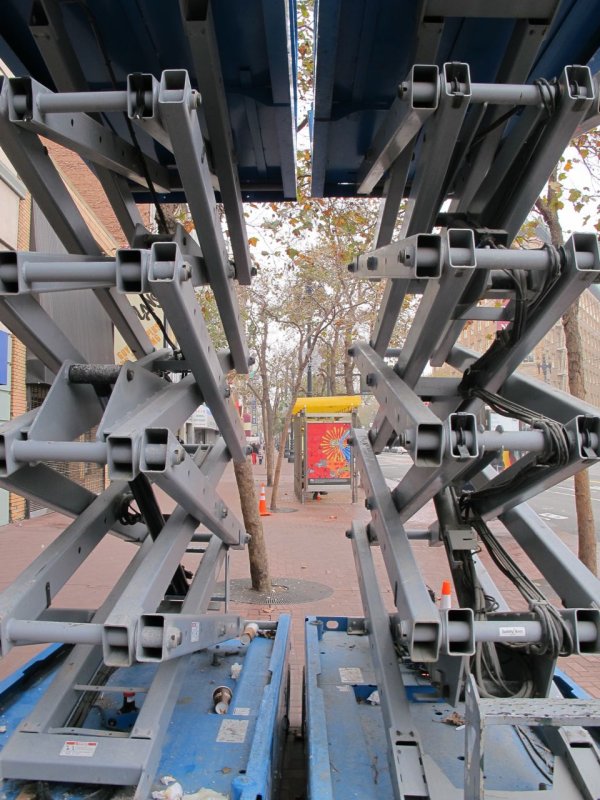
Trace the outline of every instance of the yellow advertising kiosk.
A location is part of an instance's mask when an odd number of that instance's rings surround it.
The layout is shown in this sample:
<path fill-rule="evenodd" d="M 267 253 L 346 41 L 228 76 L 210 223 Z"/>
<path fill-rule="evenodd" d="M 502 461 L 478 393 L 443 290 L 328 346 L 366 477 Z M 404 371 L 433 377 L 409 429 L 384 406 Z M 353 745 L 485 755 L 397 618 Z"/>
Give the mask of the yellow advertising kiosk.
<path fill-rule="evenodd" d="M 294 446 L 294 480 L 295 494 L 302 503 L 308 495 L 317 498 L 321 493 L 351 489 L 352 503 L 356 498 L 356 480 L 353 453 L 348 441 L 351 428 L 356 425 L 356 412 L 361 403 L 361 396 L 342 396 L 314 397 L 299 398 L 294 405 L 292 426 Z"/>

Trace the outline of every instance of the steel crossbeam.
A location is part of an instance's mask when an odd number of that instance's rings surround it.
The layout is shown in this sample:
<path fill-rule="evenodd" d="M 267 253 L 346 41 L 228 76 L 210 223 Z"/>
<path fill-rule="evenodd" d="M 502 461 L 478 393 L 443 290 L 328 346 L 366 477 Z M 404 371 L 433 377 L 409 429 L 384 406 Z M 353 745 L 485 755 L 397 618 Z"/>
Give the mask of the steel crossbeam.
<path fill-rule="evenodd" d="M 152 290 L 159 300 L 169 319 L 187 362 L 202 391 L 204 397 L 212 412 L 234 460 L 241 461 L 245 459 L 245 438 L 240 418 L 230 396 L 230 392 L 214 349 L 209 343 L 210 339 L 200 307 L 197 303 L 185 264 L 175 244 L 157 244 L 152 246 L 152 260 L 149 279 Z"/>
<path fill-rule="evenodd" d="M 370 445 L 367 432 L 362 429 L 353 429 L 351 443 L 355 451 L 367 495 L 366 504 L 372 515 L 371 527 L 381 550 L 391 584 L 394 588 L 394 602 L 402 619 L 406 624 L 408 644 L 411 658 L 416 661 L 436 661 L 440 645 L 440 617 L 422 578 L 406 533 L 400 522 L 384 478 Z M 426 635 L 422 636 L 420 631 L 425 631 Z"/>
<path fill-rule="evenodd" d="M 421 743 L 413 722 L 409 703 L 398 665 L 398 657 L 390 634 L 388 617 L 378 588 L 374 565 L 366 530 L 363 526 L 352 523 L 352 543 L 362 600 L 366 616 L 366 622 L 377 685 L 379 690 L 388 750 L 387 754 L 395 800 L 403 800 L 407 797 L 429 798 L 426 768 Z"/>
<path fill-rule="evenodd" d="M 75 52 L 64 23 L 60 5 L 56 0 L 42 0 L 30 22 L 30 28 L 34 41 L 59 92 L 70 92 L 85 91 L 88 87 L 80 62 Z M 97 165 L 95 171 L 128 242 L 132 241 L 137 225 L 142 226 L 142 218 L 125 178 Z"/>
<path fill-rule="evenodd" d="M 113 483 L 104 493 L 96 498 L 60 536 L 48 545 L 42 554 L 36 558 L 0 596 L 0 651 L 3 658 L 13 646 L 13 637 L 9 628 L 12 619 L 29 619 L 36 620 L 49 605 L 54 597 L 117 521 L 120 515 L 121 502 L 128 490 L 123 483 Z"/>
<path fill-rule="evenodd" d="M 409 430 L 413 443 L 412 453 L 416 464 L 423 466 L 441 464 L 444 448 L 444 435 L 442 423 L 420 400 L 403 380 L 365 343 L 358 343 L 352 346 L 353 356 L 362 375 L 380 403 L 390 430 L 385 441 L 390 439 L 392 429 L 398 435 Z M 372 430 L 370 438 L 374 451 L 378 452 L 385 443 L 380 437 L 381 425 L 377 424 Z M 420 445 L 423 435 L 430 435 L 425 447 Z M 378 440 L 382 442 L 382 446 L 378 448 Z"/>
<path fill-rule="evenodd" d="M 445 64 L 438 109 L 428 120 L 424 128 L 425 139 L 422 143 L 415 168 L 415 176 L 407 202 L 401 236 L 408 237 L 420 233 L 428 233 L 433 225 L 442 199 L 446 178 L 452 155 L 452 149 L 447 142 L 454 142 L 458 135 L 469 105 L 470 81 L 468 64 Z M 372 338 L 372 344 L 377 353 L 382 354 L 389 344 L 409 283 L 404 279 L 396 279 L 388 282 Z"/>
<path fill-rule="evenodd" d="M 232 280 L 234 268 L 230 266 L 224 238 L 221 230 L 204 143 L 196 110 L 199 100 L 198 95 L 193 93 L 188 74 L 182 70 L 170 70 L 164 72 L 161 79 L 158 102 L 160 115 L 169 134 L 180 169 L 183 186 L 195 225 L 226 335 L 228 339 L 235 367 L 238 372 L 244 374 L 248 372 L 248 355 L 240 319 L 240 314 Z"/>
<path fill-rule="evenodd" d="M 81 363 L 85 361 L 84 357 L 34 298 L 30 296 L 0 297 L 0 319 L 40 360 L 51 372 L 58 372 L 63 361 L 68 360 Z"/>
<path fill-rule="evenodd" d="M 566 606 L 584 608 L 600 608 L 600 580 L 589 572 L 577 557 L 525 501 L 524 502 L 500 515 L 499 519 L 527 555 L 532 560 Z M 496 474 L 494 468 L 486 467 L 473 477 L 472 481 L 476 489 L 483 488 Z"/>
<path fill-rule="evenodd" d="M 86 255 L 101 256 L 101 252 L 75 203 L 37 135 L 29 131 L 19 129 L 8 119 L 8 83 L 5 79 L 0 92 L 0 136 L 2 147 L 69 253 L 82 253 Z M 112 289 L 100 289 L 95 291 L 95 295 L 135 355 L 140 358 L 152 351 L 152 346 L 134 310 L 125 297 L 119 297 Z"/>
<path fill-rule="evenodd" d="M 221 199 L 224 205 L 235 264 L 236 276 L 240 284 L 249 286 L 251 279 L 251 260 L 241 199 L 240 183 L 233 157 L 234 149 L 228 112 L 223 89 L 224 85 L 215 33 L 212 6 L 208 2 L 203 8 L 188 0 L 180 0 L 180 6 L 193 59 L 213 152 Z"/>
<path fill-rule="evenodd" d="M 134 572 L 127 587 L 116 601 L 105 623 L 103 646 L 105 663 L 117 666 L 127 666 L 135 661 L 136 648 L 135 633 L 138 621 L 142 614 L 155 614 L 177 566 L 180 562 L 198 526 L 197 518 L 187 513 L 182 507 L 178 507 L 169 518 L 150 550 L 139 550 L 134 559 Z M 209 455 L 199 468 L 205 479 L 207 486 L 214 490 L 225 465 L 222 458 L 222 451 L 219 447 L 213 456 Z M 125 643 L 113 644 L 113 633 L 124 634 Z"/>
<path fill-rule="evenodd" d="M 140 454 L 140 470 L 147 475 L 193 517 L 203 523 L 229 546 L 240 547 L 246 544 L 248 538 L 243 527 L 236 519 L 216 493 L 203 474 L 173 434 L 167 428 L 148 428 L 144 433 Z"/>
<path fill-rule="evenodd" d="M 52 92 L 31 78 L 13 78 L 8 80 L 8 119 L 16 125 L 43 136 L 77 152 L 90 161 L 145 186 L 147 180 L 140 168 L 140 156 L 133 146 L 82 111 L 73 111 L 69 114 L 61 113 L 61 105 L 54 111 L 51 102 L 44 105 L 43 96 Z M 166 191 L 171 187 L 168 169 L 145 156 L 146 168 L 158 190 Z M 100 93 L 97 110 L 113 110 L 122 106 L 111 101 L 113 93 Z M 102 108 L 101 98 L 109 98 L 108 108 Z"/>

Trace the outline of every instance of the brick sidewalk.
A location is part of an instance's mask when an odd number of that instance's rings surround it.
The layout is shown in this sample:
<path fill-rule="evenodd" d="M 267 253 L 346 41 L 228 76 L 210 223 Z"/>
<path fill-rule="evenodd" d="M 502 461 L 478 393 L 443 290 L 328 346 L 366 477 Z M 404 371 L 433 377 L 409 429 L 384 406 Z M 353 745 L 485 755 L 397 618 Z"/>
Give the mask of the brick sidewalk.
<path fill-rule="evenodd" d="M 330 588 L 331 594 L 324 599 L 286 605 L 284 592 L 276 595 L 277 602 L 264 605 L 232 604 L 231 609 L 249 618 L 276 619 L 281 612 L 291 613 L 293 622 L 291 662 L 292 672 L 291 721 L 294 726 L 300 722 L 301 707 L 302 666 L 304 662 L 304 617 L 315 614 L 361 616 L 363 612 L 350 541 L 344 535 L 353 520 L 368 521 L 370 514 L 364 509 L 363 495 L 359 492 L 359 503 L 351 504 L 349 491 L 328 494 L 317 502 L 310 499 L 302 506 L 293 495 L 293 465 L 284 462 L 279 498 L 279 507 L 294 510 L 262 518 L 269 553 L 271 576 L 282 584 L 288 578 L 318 582 Z M 108 537 L 56 598 L 56 605 L 97 607 L 124 569 L 136 548 L 113 537 Z M 66 517 L 54 513 L 0 528 L 0 589 L 4 589 L 14 578 L 62 529 L 67 522 Z M 414 542 L 413 546 L 426 582 L 439 594 L 442 580 L 450 577 L 444 552 L 423 542 Z M 562 666 L 593 696 L 600 697 L 600 665 L 596 658 L 572 657 Z M 241 519 L 233 470 L 229 466 L 217 490 Z M 0 677 L 4 677 L 35 652 L 35 648 L 15 648 L 0 664 Z M 497 530 L 504 544 L 532 578 L 544 584 L 539 574 L 498 525 Z M 231 555 L 231 578 L 249 579 L 248 557 L 246 551 L 233 551 Z M 374 548 L 374 557 L 385 603 L 391 612 L 393 599 L 379 550 Z M 524 608 L 515 589 L 493 570 L 493 575 L 512 608 Z M 427 528 L 434 518 L 433 506 L 429 505 L 410 521 L 410 528 Z M 257 465 L 254 469 L 257 486 L 266 479 L 265 468 Z M 189 555 L 185 558 L 193 569 L 197 563 L 197 557 Z"/>

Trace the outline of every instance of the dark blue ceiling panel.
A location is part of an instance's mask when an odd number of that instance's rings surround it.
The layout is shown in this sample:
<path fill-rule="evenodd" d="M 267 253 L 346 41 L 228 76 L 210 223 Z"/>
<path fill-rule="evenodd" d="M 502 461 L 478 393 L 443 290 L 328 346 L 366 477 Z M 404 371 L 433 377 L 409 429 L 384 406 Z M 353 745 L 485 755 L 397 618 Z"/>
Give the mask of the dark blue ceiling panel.
<path fill-rule="evenodd" d="M 315 12 L 315 98 L 312 119 L 313 159 L 313 195 L 318 196 L 353 196 L 357 188 L 357 174 L 377 131 L 396 96 L 398 85 L 406 79 L 413 64 L 435 62 L 440 66 L 449 61 L 468 62 L 473 82 L 484 83 L 498 80 L 499 72 L 509 59 L 517 22 L 512 18 L 493 18 L 489 9 L 493 2 L 481 2 L 485 18 L 452 16 L 452 9 L 468 8 L 471 15 L 477 3 L 460 0 L 432 1 L 434 6 L 444 13 L 444 18 L 426 19 L 434 28 L 437 21 L 441 30 L 435 59 L 417 61 L 427 33 L 421 19 L 429 0 L 319 0 Z M 552 79 L 568 64 L 589 64 L 595 73 L 600 67 L 600 16 L 598 3 L 587 0 L 558 0 L 554 15 L 526 82 L 540 77 Z M 552 1 L 523 0 L 512 4 L 525 19 L 528 4 L 534 17 L 542 6 L 551 7 Z M 381 183 L 373 193 L 381 192 Z"/>
<path fill-rule="evenodd" d="M 296 19 L 295 0 L 219 0 L 211 5 L 243 196 L 246 200 L 275 200 L 295 197 L 296 55 Z M 184 68 L 190 73 L 192 84 L 197 85 L 193 60 L 177 0 L 69 0 L 59 4 L 62 20 L 90 90 L 124 88 L 127 75 L 134 72 L 153 73 L 157 78 L 164 69 Z M 43 18 L 42 3 L 37 0 L 3 0 L 0 21 L 0 57 L 15 75 L 27 74 L 52 89 L 56 89 L 29 26 Z M 145 137 L 140 137 L 144 147 L 165 164 L 172 164 L 172 156 Z M 111 114 L 109 122 L 124 138 L 130 138 L 122 115 Z M 189 0 L 201 10 L 208 0 Z"/>

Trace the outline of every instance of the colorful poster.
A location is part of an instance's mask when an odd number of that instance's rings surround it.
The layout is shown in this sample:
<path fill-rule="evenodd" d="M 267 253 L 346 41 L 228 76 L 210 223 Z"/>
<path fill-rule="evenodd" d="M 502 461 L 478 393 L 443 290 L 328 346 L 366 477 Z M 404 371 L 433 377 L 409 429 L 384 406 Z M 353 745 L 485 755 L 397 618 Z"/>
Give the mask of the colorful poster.
<path fill-rule="evenodd" d="M 349 484 L 351 479 L 351 450 L 347 440 L 350 430 L 350 423 L 330 422 L 306 422 L 306 438 L 307 442 L 306 455 L 307 484 Z"/>

